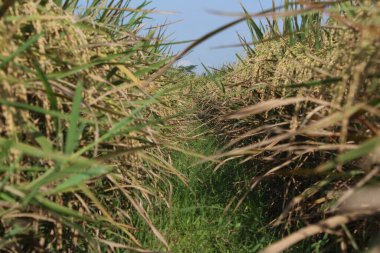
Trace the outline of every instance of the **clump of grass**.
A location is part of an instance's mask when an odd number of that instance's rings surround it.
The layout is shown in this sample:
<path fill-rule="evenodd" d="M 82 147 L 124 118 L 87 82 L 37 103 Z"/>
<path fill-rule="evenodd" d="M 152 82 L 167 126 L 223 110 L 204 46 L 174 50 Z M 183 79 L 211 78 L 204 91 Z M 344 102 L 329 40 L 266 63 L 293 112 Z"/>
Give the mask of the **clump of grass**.
<path fill-rule="evenodd" d="M 374 215 L 378 212 L 379 206 L 370 205 L 363 209 L 358 208 L 372 201 L 363 197 L 363 203 L 356 203 L 348 208 L 346 204 L 353 192 L 370 184 L 378 187 L 379 127 L 380 123 L 378 109 L 379 103 L 380 42 L 378 38 L 378 3 L 366 1 L 353 5 L 348 2 L 328 5 L 322 2 L 296 4 L 285 1 L 284 9 L 268 14 L 267 25 L 261 25 L 252 19 L 247 20 L 252 34 L 253 47 L 242 37 L 242 43 L 248 55 L 230 72 L 217 80 L 218 89 L 214 79 L 201 86 L 198 99 L 199 116 L 225 144 L 224 149 L 213 157 L 223 164 L 233 159 L 239 159 L 251 166 L 252 177 L 246 192 L 238 195 L 233 207 L 238 208 L 251 191 L 264 184 L 273 190 L 268 194 L 273 200 L 271 211 L 273 221 L 271 225 L 283 228 L 283 236 L 298 228 L 317 221 L 318 231 L 310 232 L 316 227 L 307 227 L 269 248 L 267 252 L 279 252 L 310 236 L 316 236 L 307 243 L 342 250 L 348 247 L 358 250 L 367 249 L 371 235 L 365 232 L 375 230 L 380 226 L 377 222 L 358 222 L 352 227 L 345 227 L 348 222 Z M 321 244 L 316 243 L 322 238 L 314 235 L 330 232 L 326 228 L 336 230 L 337 238 L 328 235 Z M 329 15 L 329 20 L 323 20 L 324 15 Z"/>
<path fill-rule="evenodd" d="M 159 102 L 168 92 L 157 83 L 151 82 L 145 86 L 142 81 L 168 61 L 160 44 L 163 37 L 161 31 L 151 31 L 147 37 L 141 37 L 138 33 L 146 16 L 147 1 L 134 10 L 128 7 L 131 1 L 89 1 L 83 10 L 77 1 L 1 1 L 2 11 L 0 18 L 0 141 L 1 187 L 0 200 L 0 249 L 12 252 L 40 252 L 51 251 L 74 252 L 107 252 L 121 250 L 134 250 L 142 252 L 140 243 L 136 238 L 135 219 L 141 219 L 164 246 L 168 243 L 152 222 L 147 212 L 151 206 L 167 201 L 169 179 L 173 174 L 182 177 L 165 159 L 160 149 L 161 138 L 158 131 L 162 123 Z"/>

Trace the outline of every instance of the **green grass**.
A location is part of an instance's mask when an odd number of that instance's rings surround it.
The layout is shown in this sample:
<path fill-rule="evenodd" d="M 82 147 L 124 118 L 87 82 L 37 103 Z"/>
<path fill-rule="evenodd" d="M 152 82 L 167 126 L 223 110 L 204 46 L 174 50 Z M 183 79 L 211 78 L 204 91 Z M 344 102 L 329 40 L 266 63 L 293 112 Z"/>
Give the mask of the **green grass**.
<path fill-rule="evenodd" d="M 172 206 L 170 212 L 163 211 L 156 213 L 154 222 L 166 237 L 172 252 L 257 252 L 276 238 L 271 230 L 264 227 L 268 221 L 266 215 L 265 200 L 258 191 L 253 193 L 247 201 L 235 212 L 229 211 L 224 214 L 224 210 L 231 198 L 236 194 L 234 183 L 248 180 L 242 167 L 235 162 L 226 165 L 217 173 L 213 173 L 213 166 L 209 163 L 194 165 L 200 162 L 198 158 L 179 152 L 172 152 L 173 165 L 188 178 L 188 187 L 177 179 L 173 184 Z M 201 154 L 210 155 L 214 153 L 218 147 L 217 140 L 212 136 L 207 135 L 189 142 L 186 147 Z M 141 236 L 146 247 L 154 249 L 161 248 L 156 239 L 142 230 Z"/>

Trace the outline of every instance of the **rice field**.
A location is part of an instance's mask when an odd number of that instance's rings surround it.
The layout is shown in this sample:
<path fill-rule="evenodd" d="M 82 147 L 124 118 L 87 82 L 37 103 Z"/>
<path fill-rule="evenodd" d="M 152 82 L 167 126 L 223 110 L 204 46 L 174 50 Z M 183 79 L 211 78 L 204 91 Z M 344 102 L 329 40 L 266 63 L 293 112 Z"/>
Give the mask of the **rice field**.
<path fill-rule="evenodd" d="M 143 25 L 155 11 L 153 3 L 147 1 L 132 9 L 130 0 L 92 0 L 85 3 L 74 0 L 58 0 L 30 1 L 0 0 L 0 252 L 317 252 L 378 252 L 380 247 L 379 199 L 380 189 L 380 4 L 376 1 L 282 1 L 282 5 L 251 14 L 244 8 L 235 20 L 195 40 L 179 54 L 173 54 L 163 25 L 142 32 Z M 201 43 L 238 23 L 246 23 L 250 36 L 237 35 L 245 53 L 234 62 L 219 69 L 204 67 L 204 74 L 194 74 L 191 68 L 175 67 L 175 63 Z"/>

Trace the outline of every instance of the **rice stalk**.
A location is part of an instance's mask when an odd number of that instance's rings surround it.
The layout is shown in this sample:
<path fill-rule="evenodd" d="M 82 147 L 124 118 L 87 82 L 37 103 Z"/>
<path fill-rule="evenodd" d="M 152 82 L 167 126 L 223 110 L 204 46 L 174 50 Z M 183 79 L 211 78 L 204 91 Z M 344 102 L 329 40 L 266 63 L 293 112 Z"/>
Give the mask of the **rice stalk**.
<path fill-rule="evenodd" d="M 280 9 L 273 7 L 275 14 L 271 13 L 262 21 L 255 19 L 247 19 L 252 42 L 239 35 L 247 56 L 218 79 L 217 88 L 213 77 L 197 87 L 198 92 L 193 98 L 198 108 L 198 117 L 225 144 L 223 149 L 211 157 L 220 161 L 215 170 L 234 158 L 247 166 L 247 175 L 251 175 L 251 181 L 242 189 L 234 189 L 239 193 L 229 206 L 237 209 L 252 190 L 265 188 L 273 201 L 271 208 L 272 225 L 276 225 L 281 236 L 285 236 L 289 231 L 295 231 L 298 226 L 326 219 L 335 213 L 345 211 L 333 206 L 343 195 L 369 174 L 377 163 L 379 144 L 379 58 L 378 21 L 379 4 L 369 1 L 361 1 L 357 6 L 345 1 L 327 5 L 323 0 L 311 3 L 286 1 Z M 379 223 L 360 223 L 349 231 L 352 239 L 361 243 L 351 245 L 363 249 L 370 239 L 364 232 L 378 227 Z M 374 173 L 360 188 L 365 188 L 369 185 L 378 186 L 378 173 Z M 339 242 L 330 238 L 329 242 L 339 249 Z M 254 16 L 243 9 L 242 16 Z M 377 215 L 376 210 L 369 215 Z M 339 240 L 349 240 L 340 236 Z M 348 246 L 352 241 L 344 241 Z M 219 90 L 223 85 L 225 92 Z"/>
<path fill-rule="evenodd" d="M 74 252 L 88 251 L 95 252 L 109 252 L 121 249 L 143 252 L 141 244 L 136 238 L 136 220 L 142 219 L 163 244 L 168 245 L 146 213 L 156 205 L 167 202 L 169 180 L 173 175 L 182 176 L 168 163 L 157 163 L 158 158 L 166 155 L 160 151 L 160 117 L 166 117 L 158 103 L 169 92 L 158 83 L 150 82 L 149 91 L 138 85 L 138 80 L 143 80 L 168 60 L 161 43 L 165 38 L 162 30 L 151 30 L 146 38 L 138 34 L 149 11 L 143 11 L 149 3 L 144 2 L 134 10 L 128 7 L 131 1 L 88 1 L 86 7 L 81 12 L 80 1 L 62 1 L 34 1 L 3 2 L 0 24 L 0 81 L 1 99 L 0 120 L 1 166 L 0 249 L 13 252 L 40 252 L 51 251 Z M 125 83 L 128 87 L 106 96 L 102 95 Z"/>

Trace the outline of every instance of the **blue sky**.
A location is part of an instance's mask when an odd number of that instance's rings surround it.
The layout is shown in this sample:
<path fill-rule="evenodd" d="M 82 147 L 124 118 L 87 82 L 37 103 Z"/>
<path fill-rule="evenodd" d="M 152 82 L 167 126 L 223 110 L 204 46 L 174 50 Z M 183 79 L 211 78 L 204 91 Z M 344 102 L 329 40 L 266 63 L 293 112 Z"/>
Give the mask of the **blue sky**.
<path fill-rule="evenodd" d="M 271 7 L 271 1 L 265 0 L 261 0 L 261 5 L 259 0 L 243 0 L 239 1 L 235 0 L 152 0 L 151 7 L 155 7 L 157 10 L 168 11 L 174 11 L 178 13 L 169 15 L 159 14 L 154 14 L 152 24 L 162 24 L 166 19 L 169 23 L 180 20 L 182 21 L 169 26 L 167 30 L 167 34 L 172 34 L 171 39 L 178 41 L 195 39 L 218 27 L 236 18 L 211 14 L 206 10 L 213 10 L 229 12 L 242 12 L 240 4 L 241 2 L 249 12 L 257 12 Z M 215 49 L 211 49 L 214 47 L 239 43 L 237 32 L 248 37 L 248 31 L 244 23 L 229 29 L 210 39 L 196 48 L 179 63 L 184 65 L 191 64 L 198 65 L 198 71 L 202 71 L 201 62 L 208 66 L 219 67 L 226 63 L 232 62 L 236 59 L 235 54 L 243 52 L 241 48 Z M 173 46 L 174 51 L 180 50 L 186 45 Z"/>
<path fill-rule="evenodd" d="M 167 28 L 167 34 L 170 35 L 170 40 L 177 41 L 194 40 L 211 31 L 237 18 L 212 14 L 207 10 L 227 12 L 242 12 L 241 3 L 251 13 L 259 12 L 263 9 L 269 9 L 272 5 L 272 1 L 268 0 L 151 0 L 150 7 L 160 11 L 173 11 L 177 13 L 173 14 L 150 14 L 151 20 L 146 26 L 155 26 L 167 22 L 169 23 L 176 22 Z M 219 67 L 224 64 L 236 61 L 236 53 L 243 53 L 242 47 L 215 49 L 215 47 L 222 46 L 239 44 L 237 33 L 247 37 L 249 42 L 249 32 L 244 22 L 213 37 L 196 48 L 179 62 L 180 65 L 198 65 L 197 72 L 203 72 L 202 62 L 207 66 Z M 131 0 L 130 8 L 136 7 L 145 0 Z M 188 45 L 177 45 L 172 48 L 176 53 Z M 85 5 L 86 0 L 80 0 L 81 4 Z M 275 3 L 279 4 L 283 0 L 275 0 Z"/>

